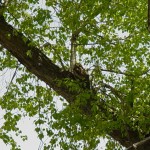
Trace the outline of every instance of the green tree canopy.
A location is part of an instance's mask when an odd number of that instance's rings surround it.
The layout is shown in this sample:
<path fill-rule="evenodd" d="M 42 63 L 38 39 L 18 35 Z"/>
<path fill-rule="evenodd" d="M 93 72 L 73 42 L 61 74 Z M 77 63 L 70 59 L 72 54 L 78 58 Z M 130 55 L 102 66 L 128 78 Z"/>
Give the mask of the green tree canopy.
<path fill-rule="evenodd" d="M 41 140 L 48 136 L 48 141 L 44 146 L 44 150 L 53 149 L 59 145 L 61 149 L 96 149 L 100 141 L 100 137 L 108 137 L 107 149 L 110 150 L 114 149 L 133 148 L 137 142 L 137 148 L 148 150 L 149 143 L 143 144 L 138 143 L 143 140 L 148 141 L 150 134 L 150 56 L 149 43 L 150 37 L 147 28 L 147 1 L 143 0 L 62 0 L 28 0 L 24 1 L 18 0 L 9 0 L 0 2 L 0 53 L 1 71 L 9 70 L 13 75 L 5 93 L 0 97 L 0 106 L 5 112 L 4 117 L 5 121 L 0 130 L 0 138 L 7 144 L 11 144 L 13 149 L 20 149 L 9 133 L 14 132 L 24 140 L 27 138 L 21 132 L 17 123 L 23 116 L 35 117 L 36 132 Z M 77 67 L 75 71 L 70 71 L 70 63 L 72 48 L 75 47 L 76 63 Z M 56 108 L 56 103 L 60 103 L 61 108 Z"/>

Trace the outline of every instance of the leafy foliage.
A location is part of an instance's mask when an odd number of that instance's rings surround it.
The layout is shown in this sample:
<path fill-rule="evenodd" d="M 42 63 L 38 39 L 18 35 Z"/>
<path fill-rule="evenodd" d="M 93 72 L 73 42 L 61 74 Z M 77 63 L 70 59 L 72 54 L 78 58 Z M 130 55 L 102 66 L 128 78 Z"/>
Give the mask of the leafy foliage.
<path fill-rule="evenodd" d="M 138 131 L 139 137 L 143 138 L 150 133 L 149 125 L 150 121 L 148 117 L 150 114 L 150 97 L 149 90 L 150 74 L 149 70 L 150 64 L 150 59 L 149 42 L 150 38 L 146 26 L 147 19 L 146 0 L 139 1 L 133 0 L 100 0 L 73 0 L 48 0 L 44 1 L 36 0 L 31 0 L 25 1 L 15 0 L 9 2 L 5 8 L 4 15 L 7 21 L 15 27 L 18 31 L 23 33 L 31 41 L 30 45 L 38 47 L 45 54 L 56 64 L 64 70 L 69 70 L 70 41 L 72 33 L 80 32 L 77 41 L 77 59 L 87 70 L 90 76 L 91 86 L 95 91 L 95 96 L 97 100 L 92 103 L 92 115 L 89 116 L 83 113 L 80 108 L 87 104 L 91 94 L 88 90 L 80 90 L 79 84 L 70 80 L 58 81 L 58 85 L 64 83 L 71 87 L 70 91 L 79 91 L 77 98 L 75 103 L 70 105 L 67 101 L 58 95 L 49 87 L 27 71 L 22 65 L 18 64 L 16 59 L 2 47 L 0 51 L 0 60 L 1 64 L 0 69 L 2 72 L 6 68 L 10 69 L 9 71 L 13 72 L 17 69 L 15 76 L 7 88 L 6 93 L 1 97 L 0 106 L 7 112 L 4 116 L 5 122 L 0 131 L 0 137 L 4 142 L 12 144 L 12 149 L 16 146 L 12 138 L 7 135 L 8 131 L 13 131 L 22 137 L 21 132 L 17 126 L 17 122 L 24 116 L 35 117 L 36 132 L 41 140 L 48 136 L 50 141 L 44 145 L 44 149 L 54 149 L 58 144 L 61 149 L 94 149 L 98 146 L 100 137 L 106 137 L 113 130 L 121 130 L 124 137 L 127 136 L 129 127 L 134 131 Z M 117 148 L 121 150 L 121 145 L 117 143 L 109 137 L 108 140 L 107 149 Z M 104 103 L 105 107 L 105 111 L 99 111 L 99 105 Z M 56 102 L 60 102 L 61 109 L 56 107 Z M 49 46 L 44 46 L 45 43 L 49 43 Z M 32 56 L 29 50 L 27 55 Z"/>

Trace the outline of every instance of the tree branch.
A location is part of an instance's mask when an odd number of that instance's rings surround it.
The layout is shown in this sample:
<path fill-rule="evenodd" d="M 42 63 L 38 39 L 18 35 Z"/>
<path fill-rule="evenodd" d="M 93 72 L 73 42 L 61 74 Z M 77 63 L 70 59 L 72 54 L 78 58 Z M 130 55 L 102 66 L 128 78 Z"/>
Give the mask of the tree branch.
<path fill-rule="evenodd" d="M 122 97 L 121 93 L 111 86 L 110 85 L 103 82 L 101 82 L 102 86 L 106 88 L 110 89 L 111 92 L 118 98 L 122 101 L 125 101 L 123 99 L 123 95 Z"/>
<path fill-rule="evenodd" d="M 8 50 L 13 56 L 17 58 L 19 62 L 25 66 L 28 70 L 51 87 L 59 94 L 61 95 L 70 103 L 74 101 L 77 94 L 77 92 L 72 93 L 67 86 L 68 85 L 63 84 L 62 87 L 57 83 L 67 78 L 72 79 L 70 80 L 75 80 L 73 74 L 69 72 L 65 71 L 66 72 L 62 72 L 60 68 L 56 65 L 36 47 L 32 46 L 30 41 L 20 33 L 16 31 L 13 27 L 5 22 L 5 20 L 3 16 L 0 16 L 0 44 Z M 30 55 L 28 55 L 28 52 L 30 52 Z"/>
<path fill-rule="evenodd" d="M 140 141 L 140 142 L 135 143 L 131 146 L 128 148 L 126 149 L 129 150 L 150 150 L 150 137 L 149 137 L 145 138 L 145 139 Z"/>
<path fill-rule="evenodd" d="M 120 71 L 116 71 L 107 69 L 99 69 L 104 72 L 108 72 L 122 75 L 126 76 L 135 77 L 140 77 L 141 76 L 149 73 L 150 69 L 145 70 L 137 74 L 133 74 Z"/>

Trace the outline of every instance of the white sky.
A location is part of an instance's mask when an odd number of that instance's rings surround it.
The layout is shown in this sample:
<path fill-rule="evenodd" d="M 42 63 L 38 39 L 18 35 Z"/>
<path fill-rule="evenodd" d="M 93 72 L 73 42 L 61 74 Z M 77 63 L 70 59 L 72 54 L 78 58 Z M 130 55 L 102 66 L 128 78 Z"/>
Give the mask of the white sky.
<path fill-rule="evenodd" d="M 15 141 L 16 140 L 19 145 L 20 143 L 21 149 L 22 150 L 38 150 L 39 144 L 40 146 L 40 141 L 37 137 L 37 135 L 35 131 L 34 132 L 34 127 L 33 120 L 28 118 L 29 117 L 27 117 L 23 119 L 18 123 L 20 124 L 18 124 L 20 128 L 23 132 L 24 135 L 25 133 L 28 137 L 28 140 L 23 142 L 20 138 L 15 137 Z M 10 150 L 10 146 L 5 144 L 1 139 L 0 141 L 0 150 Z M 1 114 L 1 110 L 0 112 Z M 0 122 L 1 124 L 1 120 Z"/>

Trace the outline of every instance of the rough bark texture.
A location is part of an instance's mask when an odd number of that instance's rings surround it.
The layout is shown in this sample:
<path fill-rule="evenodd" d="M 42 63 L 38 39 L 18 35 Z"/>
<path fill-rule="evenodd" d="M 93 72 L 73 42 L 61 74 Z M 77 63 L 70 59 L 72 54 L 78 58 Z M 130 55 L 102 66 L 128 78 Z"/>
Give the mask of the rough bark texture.
<path fill-rule="evenodd" d="M 74 74 L 73 74 L 68 71 L 61 71 L 61 68 L 60 68 L 56 65 L 46 56 L 37 48 L 29 44 L 30 42 L 29 40 L 25 40 L 26 38 L 20 33 L 15 30 L 12 26 L 7 23 L 2 15 L 0 17 L 0 44 L 8 50 L 13 56 L 17 58 L 19 62 L 25 66 L 28 70 L 51 87 L 52 88 L 60 95 L 66 99 L 69 103 L 73 103 L 74 102 L 76 97 L 79 93 L 79 91 L 85 90 L 85 88 L 90 91 L 91 95 L 91 98 L 93 94 L 96 94 L 91 92 L 89 88 L 85 87 L 83 88 L 81 85 L 81 90 L 75 91 L 71 91 L 67 85 L 68 84 L 58 84 L 59 81 L 62 81 L 67 78 L 74 81 L 78 80 L 78 77 L 75 77 Z M 138 132 L 134 131 L 133 130 L 129 128 L 128 131 L 128 137 L 123 137 L 121 131 L 119 130 L 115 130 L 108 134 L 113 138 L 122 144 L 123 146 L 128 147 L 137 142 L 140 141 L 139 137 Z M 90 114 L 90 105 L 89 102 L 86 106 L 82 107 L 84 113 L 86 114 Z M 101 112 L 106 110 L 104 109 L 102 104 L 99 108 Z M 30 51 L 31 55 L 27 55 L 28 51 Z M 92 98 L 89 100 L 91 101 Z"/>

